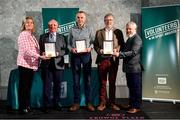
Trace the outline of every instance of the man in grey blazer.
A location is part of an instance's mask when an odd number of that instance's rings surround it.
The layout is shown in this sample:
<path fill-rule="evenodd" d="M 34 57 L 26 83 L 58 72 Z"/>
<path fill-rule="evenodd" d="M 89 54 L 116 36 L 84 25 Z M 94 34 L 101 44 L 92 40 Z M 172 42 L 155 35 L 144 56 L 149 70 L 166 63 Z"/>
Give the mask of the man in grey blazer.
<path fill-rule="evenodd" d="M 123 72 L 127 73 L 126 74 L 127 85 L 129 89 L 129 110 L 126 112 L 131 113 L 135 113 L 140 111 L 140 107 L 142 99 L 142 68 L 140 59 L 141 55 L 142 41 L 138 34 L 136 32 L 137 27 L 136 23 L 132 22 L 128 22 L 126 25 L 126 34 L 128 38 L 125 44 L 124 50 L 119 53 L 121 54 L 117 53 L 116 55 L 123 59 Z"/>
<path fill-rule="evenodd" d="M 51 57 L 47 60 L 42 60 L 40 66 L 42 70 L 43 87 L 44 89 L 43 88 L 44 107 L 43 111 L 45 112 L 49 112 L 47 110 L 51 105 L 52 102 L 54 106 L 53 107 L 57 110 L 61 110 L 61 106 L 59 102 L 60 101 L 61 85 L 61 81 L 63 81 L 64 69 L 65 65 L 64 64 L 64 57 L 66 46 L 65 37 L 57 32 L 58 28 L 58 22 L 55 20 L 53 19 L 48 22 L 48 26 L 49 32 L 42 35 L 41 34 L 39 42 L 40 48 L 40 54 L 46 54 L 45 51 L 45 43 L 47 46 L 47 43 L 54 43 L 55 45 L 55 56 Z M 52 82 L 53 84 L 53 102 L 51 99 L 51 92 Z M 47 54 L 46 56 L 48 56 Z"/>

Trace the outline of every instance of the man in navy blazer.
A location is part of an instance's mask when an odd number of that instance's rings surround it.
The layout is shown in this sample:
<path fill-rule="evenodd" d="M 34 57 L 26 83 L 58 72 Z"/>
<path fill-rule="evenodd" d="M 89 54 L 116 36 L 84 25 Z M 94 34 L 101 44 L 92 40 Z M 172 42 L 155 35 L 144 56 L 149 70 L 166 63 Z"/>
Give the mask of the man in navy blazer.
<path fill-rule="evenodd" d="M 43 111 L 46 112 L 47 112 L 47 110 L 51 105 L 52 102 L 54 106 L 53 107 L 58 110 L 61 110 L 60 100 L 61 86 L 61 81 L 63 81 L 64 69 L 65 65 L 64 64 L 64 57 L 66 46 L 65 37 L 57 32 L 58 28 L 58 22 L 55 20 L 53 19 L 48 22 L 48 26 L 49 32 L 42 35 L 41 34 L 39 42 L 40 48 L 40 54 L 46 54 L 45 51 L 45 44 L 48 43 L 54 43 L 55 45 L 55 56 L 53 57 L 51 57 L 47 60 L 42 60 L 40 66 L 42 70 L 42 75 L 43 83 L 43 88 L 44 94 L 43 92 L 44 104 Z M 53 83 L 53 102 L 51 99 L 51 89 Z"/>
<path fill-rule="evenodd" d="M 117 57 L 118 56 L 123 59 L 123 72 L 127 73 L 126 74 L 127 85 L 129 89 L 129 110 L 126 112 L 131 113 L 135 113 L 140 111 L 140 107 L 142 99 L 142 71 L 143 69 L 141 65 L 141 61 L 140 59 L 141 57 L 142 41 L 140 37 L 136 32 L 137 27 L 136 23 L 132 22 L 128 22 L 126 25 L 126 34 L 128 38 L 125 44 L 124 50 L 119 53 L 121 54 L 117 53 Z"/>

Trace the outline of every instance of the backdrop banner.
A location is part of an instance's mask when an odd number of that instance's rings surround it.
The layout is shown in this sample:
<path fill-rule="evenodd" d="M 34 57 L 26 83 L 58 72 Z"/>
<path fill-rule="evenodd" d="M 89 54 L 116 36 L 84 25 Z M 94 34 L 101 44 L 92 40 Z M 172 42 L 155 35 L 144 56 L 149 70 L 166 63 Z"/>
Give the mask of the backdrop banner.
<path fill-rule="evenodd" d="M 73 25 L 74 27 L 76 23 L 75 21 L 76 13 L 78 12 L 79 8 L 42 8 L 42 12 L 43 24 L 43 29 L 44 33 L 47 33 L 48 31 L 48 22 L 52 19 L 54 19 L 58 21 L 59 25 L 58 32 L 65 35 L 66 36 L 68 35 L 69 29 L 73 27 Z"/>
<path fill-rule="evenodd" d="M 180 84 L 180 36 L 179 38 L 180 32 L 179 28 L 180 14 L 180 5 L 177 5 L 173 6 L 164 6 L 160 7 L 142 8 L 142 37 L 143 41 L 142 60 L 144 68 L 142 83 L 143 99 L 156 100 L 178 102 L 180 101 L 180 94 L 179 96 Z"/>

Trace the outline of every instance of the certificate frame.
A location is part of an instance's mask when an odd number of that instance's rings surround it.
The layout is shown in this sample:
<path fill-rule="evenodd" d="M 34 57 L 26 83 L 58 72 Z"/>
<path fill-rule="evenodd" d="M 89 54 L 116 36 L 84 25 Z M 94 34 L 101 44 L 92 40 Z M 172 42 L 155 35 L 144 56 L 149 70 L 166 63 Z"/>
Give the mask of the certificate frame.
<path fill-rule="evenodd" d="M 77 52 L 78 53 L 86 52 L 86 43 L 85 39 L 81 40 L 77 40 L 75 41 Z"/>
<path fill-rule="evenodd" d="M 56 57 L 56 54 L 55 43 L 45 43 L 45 53 L 46 57 Z"/>
<path fill-rule="evenodd" d="M 113 41 L 111 40 L 107 40 L 103 41 L 103 54 L 105 55 L 109 55 L 113 54 Z"/>

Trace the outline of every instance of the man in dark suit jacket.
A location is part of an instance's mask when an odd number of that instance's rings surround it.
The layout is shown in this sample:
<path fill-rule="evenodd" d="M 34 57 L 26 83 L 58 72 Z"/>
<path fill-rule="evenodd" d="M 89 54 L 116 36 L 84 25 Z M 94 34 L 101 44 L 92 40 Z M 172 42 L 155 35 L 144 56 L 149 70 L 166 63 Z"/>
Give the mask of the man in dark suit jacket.
<path fill-rule="evenodd" d="M 136 32 L 137 27 L 136 23 L 132 22 L 128 22 L 126 25 L 126 33 L 128 38 L 125 44 L 125 48 L 118 54 L 120 58 L 123 58 L 123 72 L 127 73 L 126 74 L 127 85 L 129 89 L 129 107 L 130 109 L 126 112 L 131 113 L 135 113 L 139 111 L 140 111 L 140 107 L 142 99 L 142 68 L 140 59 L 141 55 L 142 41 L 138 34 Z"/>
<path fill-rule="evenodd" d="M 52 82 L 53 84 L 53 102 L 55 109 L 60 110 L 61 108 L 61 106 L 59 102 L 60 98 L 61 88 L 61 81 L 63 81 L 64 69 L 64 57 L 66 45 L 65 38 L 64 36 L 58 33 L 57 34 L 58 26 L 58 22 L 55 20 L 53 19 L 49 21 L 48 26 L 49 32 L 42 35 L 41 34 L 39 42 L 40 48 L 40 54 L 46 54 L 45 51 L 45 44 L 50 43 L 54 43 L 55 45 L 55 55 L 56 56 L 52 57 L 48 55 L 45 55 L 51 57 L 47 60 L 42 60 L 40 66 L 42 70 L 42 77 L 44 84 L 43 89 L 44 87 L 44 112 L 47 112 L 48 107 L 50 107 L 52 102 L 51 99 L 51 92 Z"/>
<path fill-rule="evenodd" d="M 103 44 L 105 41 L 108 42 L 112 42 L 113 49 L 112 52 L 115 51 L 119 52 L 120 48 L 123 46 L 124 42 L 123 34 L 122 31 L 114 27 L 114 16 L 110 13 L 108 14 L 106 14 L 104 18 L 105 28 L 98 30 L 96 33 L 94 45 L 94 48 L 97 53 L 97 56 L 96 63 L 98 66 L 98 70 L 100 78 L 100 84 L 101 82 L 100 89 L 100 104 L 97 108 L 98 110 L 103 111 L 106 107 L 107 102 L 106 99 L 107 98 L 106 93 L 107 95 L 106 89 L 107 77 L 108 75 L 109 85 L 109 102 L 111 109 L 116 110 L 120 110 L 120 109 L 115 103 L 115 95 L 116 85 L 115 87 L 117 73 L 118 69 L 119 62 L 119 58 L 111 55 L 114 53 L 108 54 L 110 55 L 105 55 L 103 48 Z"/>

